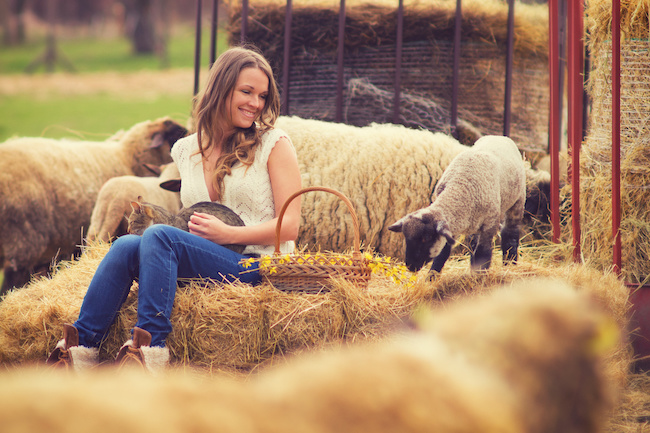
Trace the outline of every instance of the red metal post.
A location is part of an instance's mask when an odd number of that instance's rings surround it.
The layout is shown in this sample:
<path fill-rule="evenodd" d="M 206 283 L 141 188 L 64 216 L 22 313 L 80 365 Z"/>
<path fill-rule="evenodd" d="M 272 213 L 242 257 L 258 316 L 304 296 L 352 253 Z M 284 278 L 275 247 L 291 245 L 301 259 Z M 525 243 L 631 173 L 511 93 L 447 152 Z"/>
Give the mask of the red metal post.
<path fill-rule="evenodd" d="M 403 0 L 399 0 L 397 14 L 396 39 L 395 69 L 394 86 L 393 113 L 393 123 L 399 123 L 401 91 L 401 69 L 402 61 L 403 39 L 403 20 L 404 16 L 403 11 Z"/>
<path fill-rule="evenodd" d="M 201 43 L 201 32 L 202 0 L 198 0 L 197 3 L 196 17 L 195 40 L 194 67 L 194 85 L 193 94 L 196 95 L 199 89 L 200 73 L 200 65 Z"/>
<path fill-rule="evenodd" d="M 217 43 L 218 21 L 218 16 L 219 0 L 213 0 L 212 5 L 211 33 L 210 61 L 209 66 L 212 67 L 217 57 Z"/>
<path fill-rule="evenodd" d="M 614 245 L 613 246 L 613 261 L 614 271 L 619 275 L 621 271 L 621 248 L 620 225 L 621 216 L 620 195 L 620 86 L 620 68 L 621 64 L 620 55 L 620 0 L 613 0 L 612 3 L 612 117 L 612 229 Z"/>
<path fill-rule="evenodd" d="M 559 19 L 558 0 L 549 0 L 549 67 L 550 89 L 549 99 L 550 103 L 549 134 L 551 165 L 551 184 L 550 197 L 552 232 L 552 241 L 558 244 L 560 236 L 559 199 L 559 159 L 560 137 L 560 127 L 561 123 L 560 116 L 560 78 L 559 31 Z"/>
<path fill-rule="evenodd" d="M 510 136 L 511 120 L 511 110 L 512 80 L 514 41 L 514 10 L 515 4 L 514 0 L 508 0 L 508 4 L 507 37 L 506 69 L 504 104 L 504 119 L 503 136 Z"/>
<path fill-rule="evenodd" d="M 240 39 L 241 43 L 245 43 L 247 38 L 248 20 L 249 8 L 249 4 L 248 0 L 242 0 L 241 21 L 241 26 Z"/>
<path fill-rule="evenodd" d="M 452 134 L 458 139 L 458 132 L 456 131 L 458 114 L 458 98 L 459 78 L 460 60 L 461 38 L 462 12 L 462 0 L 457 0 L 456 5 L 455 18 L 453 54 L 453 65 L 452 88 L 452 97 L 450 113 L 450 123 Z"/>
<path fill-rule="evenodd" d="M 584 85 L 583 81 L 584 51 L 583 30 L 584 0 L 569 1 L 568 12 L 568 90 L 569 96 L 568 127 L 569 150 L 571 157 L 570 171 L 572 190 L 572 207 L 573 253 L 574 261 L 579 262 L 581 257 L 580 197 L 580 150 L 582 138 L 582 110 Z"/>
<path fill-rule="evenodd" d="M 336 99 L 336 105 L 335 122 L 342 122 L 343 118 L 343 93 L 344 71 L 343 62 L 344 64 L 344 49 L 345 27 L 345 20 L 346 16 L 345 5 L 345 0 L 340 0 L 338 37 L 337 54 L 337 76 Z"/>
<path fill-rule="evenodd" d="M 292 15 L 292 0 L 287 0 L 286 4 L 285 15 L 284 49 L 283 60 L 282 92 L 281 101 L 281 113 L 284 115 L 289 115 L 289 85 L 290 69 L 291 47 L 291 37 Z"/>

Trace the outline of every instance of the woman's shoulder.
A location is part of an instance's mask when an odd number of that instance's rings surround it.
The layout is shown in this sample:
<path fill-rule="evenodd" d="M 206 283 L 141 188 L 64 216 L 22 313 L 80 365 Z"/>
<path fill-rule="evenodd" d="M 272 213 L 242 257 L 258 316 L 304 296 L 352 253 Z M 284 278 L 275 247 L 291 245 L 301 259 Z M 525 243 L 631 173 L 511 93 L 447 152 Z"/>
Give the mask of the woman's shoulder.
<path fill-rule="evenodd" d="M 194 133 L 180 139 L 172 146 L 171 153 L 172 158 L 178 163 L 181 159 L 187 159 L 198 150 L 198 142 L 197 135 L 198 134 Z"/>
<path fill-rule="evenodd" d="M 287 132 L 280 128 L 273 127 L 263 133 L 262 137 L 262 148 L 266 148 L 269 152 L 273 149 L 280 139 L 285 138 L 291 145 L 293 148 L 293 144 Z"/>
<path fill-rule="evenodd" d="M 285 138 L 293 149 L 293 144 L 288 134 L 283 130 L 279 128 L 274 127 L 266 131 L 262 135 L 261 140 L 261 144 L 258 149 L 258 154 L 257 158 L 261 156 L 263 160 L 267 160 L 271 152 L 274 148 L 280 139 Z"/>

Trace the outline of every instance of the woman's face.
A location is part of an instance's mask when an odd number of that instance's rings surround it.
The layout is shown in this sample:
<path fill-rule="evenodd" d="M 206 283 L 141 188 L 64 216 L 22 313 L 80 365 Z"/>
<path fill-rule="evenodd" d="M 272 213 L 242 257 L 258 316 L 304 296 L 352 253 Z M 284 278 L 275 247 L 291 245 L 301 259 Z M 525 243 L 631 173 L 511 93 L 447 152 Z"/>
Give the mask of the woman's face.
<path fill-rule="evenodd" d="M 265 105 L 268 94 L 269 80 L 266 74 L 260 69 L 251 67 L 243 69 L 239 75 L 233 91 L 226 101 L 226 105 L 229 109 L 232 126 L 245 129 L 250 127 L 253 123 L 260 115 Z"/>

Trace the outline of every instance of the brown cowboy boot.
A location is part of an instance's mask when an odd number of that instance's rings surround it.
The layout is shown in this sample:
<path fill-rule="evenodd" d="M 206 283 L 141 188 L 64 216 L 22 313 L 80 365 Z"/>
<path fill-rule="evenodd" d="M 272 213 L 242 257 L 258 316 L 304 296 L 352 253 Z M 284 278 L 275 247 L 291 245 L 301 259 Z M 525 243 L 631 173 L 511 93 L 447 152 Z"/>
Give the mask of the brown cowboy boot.
<path fill-rule="evenodd" d="M 147 331 L 136 326 L 133 331 L 133 338 L 124 344 L 118 353 L 115 362 L 120 368 L 126 366 L 137 366 L 153 373 L 157 373 L 169 364 L 169 350 L 165 347 L 151 347 L 151 334 Z"/>
<path fill-rule="evenodd" d="M 61 368 L 79 370 L 92 367 L 97 365 L 99 361 L 98 353 L 98 349 L 81 346 L 79 346 L 79 340 L 78 331 L 72 324 L 63 324 L 63 339 L 58 342 L 55 348 L 46 360 L 46 364 L 56 368 Z"/>

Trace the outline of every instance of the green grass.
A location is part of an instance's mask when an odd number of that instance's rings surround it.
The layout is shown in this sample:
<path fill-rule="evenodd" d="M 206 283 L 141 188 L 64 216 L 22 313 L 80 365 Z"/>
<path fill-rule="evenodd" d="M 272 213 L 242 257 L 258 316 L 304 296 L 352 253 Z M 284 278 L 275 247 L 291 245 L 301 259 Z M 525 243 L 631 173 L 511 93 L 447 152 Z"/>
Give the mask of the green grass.
<path fill-rule="evenodd" d="M 175 30 L 169 40 L 168 47 L 168 60 L 166 65 L 159 57 L 150 54 L 142 55 L 134 55 L 130 42 L 125 38 L 108 39 L 104 38 L 82 38 L 70 39 L 58 38 L 57 52 L 70 61 L 77 72 L 93 72 L 110 70 L 127 72 L 145 69 L 150 70 L 161 69 L 165 67 L 178 68 L 194 68 L 194 54 L 195 36 L 191 27 L 180 27 Z M 44 37 L 39 37 L 22 46 L 2 47 L 0 53 L 0 74 L 10 74 L 23 73 L 30 64 L 40 58 L 46 50 L 46 42 Z M 210 58 L 210 50 L 209 31 L 204 30 L 202 34 L 201 49 L 201 65 L 207 65 Z M 227 46 L 226 34 L 220 31 L 217 38 L 219 53 L 225 50 Z M 64 71 L 62 64 L 57 62 L 55 71 Z M 34 70 L 37 74 L 45 72 L 43 65 Z"/>
<path fill-rule="evenodd" d="M 66 93 L 65 89 L 44 89 L 32 88 L 22 93 L 0 94 L 0 143 L 13 136 L 42 136 L 54 138 L 77 136 L 99 140 L 121 129 L 127 129 L 138 122 L 167 115 L 184 123 L 191 111 L 192 88 L 185 92 L 169 92 L 162 89 L 151 94 L 151 89 L 143 89 L 130 90 L 128 97 L 102 92 L 89 92 L 85 95 Z M 57 49 L 73 64 L 76 71 L 72 76 L 72 82 L 77 77 L 81 81 L 95 73 L 108 71 L 122 73 L 145 71 L 164 73 L 167 69 L 160 58 L 154 55 L 133 55 L 130 42 L 125 38 L 91 38 L 65 39 L 61 38 Z M 46 50 L 45 39 L 41 37 L 22 46 L 0 47 L 0 79 L 11 85 L 12 77 L 26 77 L 25 69 Z M 168 68 L 187 68 L 189 81 L 193 82 L 194 52 L 194 30 L 188 26 L 174 30 L 168 45 Z M 203 31 L 201 63 L 203 78 L 210 58 L 209 31 Z M 227 47 L 226 34 L 220 33 L 218 37 L 218 53 L 223 52 Z M 47 74 L 42 64 L 34 72 L 34 76 Z M 55 69 L 56 73 L 66 71 L 60 64 Z"/>
<path fill-rule="evenodd" d="M 183 96 L 168 96 L 162 95 L 150 100 L 135 101 L 131 100 L 125 101 L 114 98 L 109 95 L 90 95 L 92 96 L 55 97 L 44 100 L 30 100 L 19 97 L 3 97 L 0 101 L 0 142 L 14 136 L 41 136 L 53 138 L 76 137 L 92 140 L 101 140 L 121 129 L 127 129 L 139 122 L 164 116 L 170 116 L 183 124 L 189 116 L 191 105 L 191 95 Z"/>

